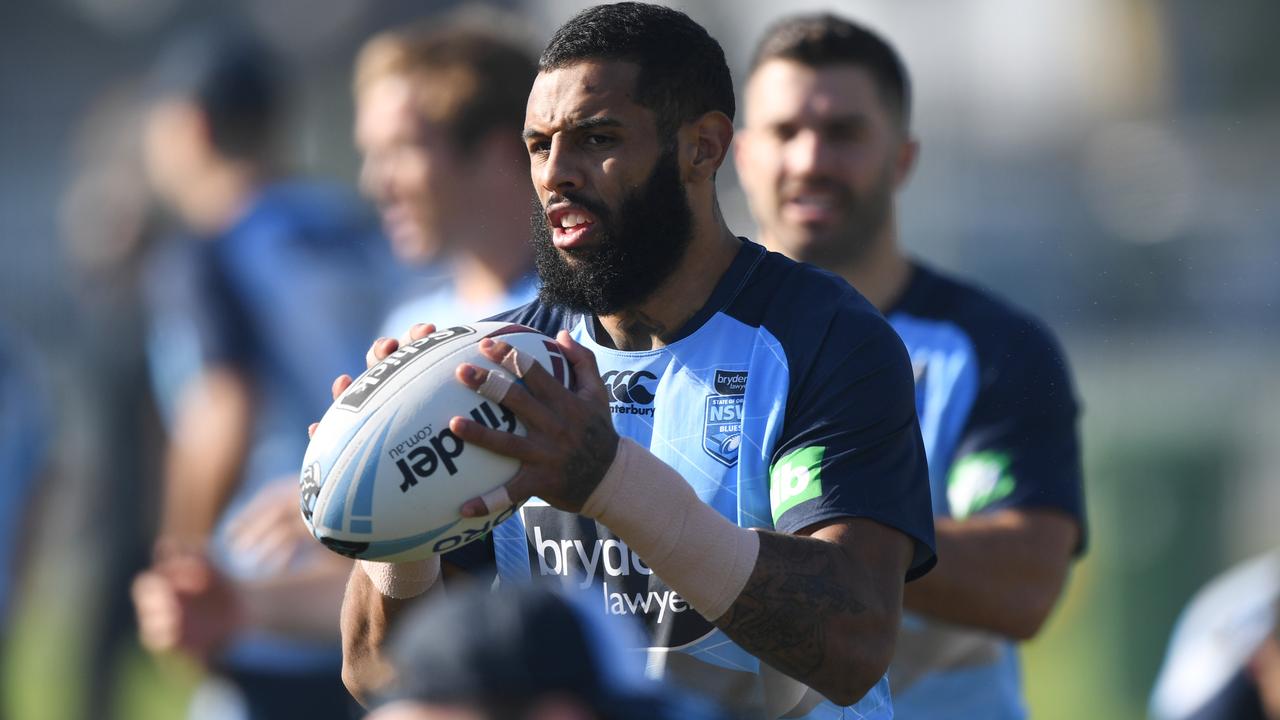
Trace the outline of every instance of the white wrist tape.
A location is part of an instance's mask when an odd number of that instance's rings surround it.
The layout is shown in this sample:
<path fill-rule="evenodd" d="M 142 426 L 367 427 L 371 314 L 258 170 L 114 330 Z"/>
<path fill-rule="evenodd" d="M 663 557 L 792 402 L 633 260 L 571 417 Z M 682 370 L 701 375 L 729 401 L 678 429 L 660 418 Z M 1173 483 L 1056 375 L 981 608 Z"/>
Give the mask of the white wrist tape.
<path fill-rule="evenodd" d="M 584 504 L 581 514 L 598 520 L 629 545 L 666 584 L 685 598 L 692 607 L 713 622 L 726 612 L 741 592 L 754 569 L 759 549 L 759 537 L 755 532 L 738 526 L 701 501 L 683 477 L 647 450 L 628 438 L 619 441 L 616 457 L 600 484 Z"/>
<path fill-rule="evenodd" d="M 384 596 L 395 599 L 408 599 L 423 594 L 437 581 L 441 571 L 440 557 L 434 555 L 426 559 L 412 562 L 393 563 L 359 560 L 357 564 L 369 579 L 372 585 Z"/>

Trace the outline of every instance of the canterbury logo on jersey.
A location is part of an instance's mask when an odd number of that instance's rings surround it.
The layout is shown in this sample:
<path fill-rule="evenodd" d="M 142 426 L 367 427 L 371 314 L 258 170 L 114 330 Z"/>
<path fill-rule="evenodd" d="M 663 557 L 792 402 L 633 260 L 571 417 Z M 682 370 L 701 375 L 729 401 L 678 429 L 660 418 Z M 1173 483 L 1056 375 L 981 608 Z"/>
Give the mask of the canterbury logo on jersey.
<path fill-rule="evenodd" d="M 645 385 L 646 381 L 656 381 L 658 377 L 647 371 L 615 371 L 611 370 L 603 375 L 601 379 L 610 395 L 612 412 L 616 414 L 631 414 L 652 416 L 654 412 L 653 404 L 655 397 L 654 387 Z"/>

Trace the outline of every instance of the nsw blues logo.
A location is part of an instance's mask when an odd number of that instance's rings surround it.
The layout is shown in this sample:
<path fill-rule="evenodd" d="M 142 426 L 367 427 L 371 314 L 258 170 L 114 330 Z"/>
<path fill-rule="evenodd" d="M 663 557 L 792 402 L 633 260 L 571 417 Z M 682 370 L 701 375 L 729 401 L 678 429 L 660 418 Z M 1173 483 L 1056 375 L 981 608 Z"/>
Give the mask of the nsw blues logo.
<path fill-rule="evenodd" d="M 713 458 L 726 466 L 731 467 L 737 464 L 741 441 L 743 405 L 747 376 L 747 371 L 714 370 L 713 386 L 716 392 L 705 397 L 703 449 Z"/>

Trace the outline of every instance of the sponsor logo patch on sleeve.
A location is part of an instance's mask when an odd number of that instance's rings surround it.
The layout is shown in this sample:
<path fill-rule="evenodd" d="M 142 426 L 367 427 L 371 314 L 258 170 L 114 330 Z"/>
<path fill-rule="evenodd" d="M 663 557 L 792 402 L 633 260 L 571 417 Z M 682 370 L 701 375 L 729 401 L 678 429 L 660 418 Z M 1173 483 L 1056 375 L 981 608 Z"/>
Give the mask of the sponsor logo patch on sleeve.
<path fill-rule="evenodd" d="M 770 501 L 772 516 L 775 524 L 790 509 L 808 500 L 822 496 L 821 467 L 826 448 L 822 446 L 815 446 L 798 449 L 789 453 L 775 464 L 770 474 Z"/>
<path fill-rule="evenodd" d="M 952 517 L 962 519 L 1006 497 L 1014 490 L 1015 480 L 1009 472 L 1010 459 L 1007 454 L 987 451 L 970 454 L 955 462 L 948 473 L 947 486 L 947 497 Z"/>

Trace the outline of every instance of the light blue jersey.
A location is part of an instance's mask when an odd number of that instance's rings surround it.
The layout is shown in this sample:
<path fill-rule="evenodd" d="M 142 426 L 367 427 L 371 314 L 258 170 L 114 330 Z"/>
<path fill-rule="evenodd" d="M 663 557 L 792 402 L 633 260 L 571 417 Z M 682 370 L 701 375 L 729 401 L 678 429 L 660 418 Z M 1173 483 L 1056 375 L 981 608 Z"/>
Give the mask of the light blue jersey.
<path fill-rule="evenodd" d="M 501 296 L 484 303 L 468 303 L 458 296 L 446 269 L 446 273 L 429 284 L 425 290 L 398 304 L 391 312 L 382 327 L 381 335 L 387 337 L 402 337 L 413 324 L 428 322 L 433 323 L 438 327 L 447 327 L 454 324 L 472 322 L 499 312 L 527 304 L 537 298 L 538 280 L 536 273 L 531 273 L 521 278 Z"/>
<path fill-rule="evenodd" d="M 497 318 L 528 325 L 550 335 L 563 328 L 594 353 L 610 393 L 615 429 L 647 448 L 682 475 L 705 502 L 740 526 L 795 532 L 819 522 L 844 517 L 870 518 L 905 533 L 916 546 L 908 578 L 924 573 L 934 563 L 932 521 L 924 453 L 916 418 L 909 361 L 898 337 L 868 303 L 839 278 L 746 242 L 705 306 L 666 347 L 646 352 L 621 352 L 596 342 L 594 318 L 535 303 Z M 600 524 L 532 500 L 493 533 L 492 552 L 502 584 L 551 579 L 583 593 L 604 616 L 637 618 L 649 629 L 648 672 L 704 692 L 745 718 L 891 718 L 893 709 L 886 677 L 854 706 L 840 708 L 807 687 L 769 668 L 729 639 L 662 582 L 628 546 Z"/>
<path fill-rule="evenodd" d="M 149 347 L 154 383 L 162 414 L 171 422 L 185 387 L 210 368 L 232 368 L 252 383 L 255 403 L 250 439 L 238 484 L 218 522 L 208 552 L 221 571 L 240 581 L 276 574 L 276 567 L 263 563 L 256 553 L 234 547 L 228 528 L 258 494 L 278 484 L 295 482 L 298 460 L 307 448 L 307 438 L 299 429 L 324 413 L 333 377 L 363 365 L 363 354 L 386 306 L 379 281 L 390 268 L 390 255 L 354 197 L 335 186 L 296 181 L 267 184 L 233 226 L 213 237 L 175 242 L 154 257 L 147 276 L 151 326 Z M 224 652 L 221 663 L 232 670 L 332 676 L 341 666 L 341 652 L 337 642 L 304 641 L 260 630 L 240 633 Z"/>
<path fill-rule="evenodd" d="M 928 458 L 934 514 L 958 519 L 1003 508 L 1053 508 L 1067 513 L 1084 527 L 1076 405 L 1067 368 L 1055 341 L 1037 323 L 981 292 L 916 265 L 910 285 L 899 302 L 885 314 L 908 348 L 916 380 L 916 402 Z M 903 718 L 1004 720 L 1026 717 L 1016 644 L 998 636 L 906 613 L 891 672 L 895 703 Z"/>

